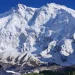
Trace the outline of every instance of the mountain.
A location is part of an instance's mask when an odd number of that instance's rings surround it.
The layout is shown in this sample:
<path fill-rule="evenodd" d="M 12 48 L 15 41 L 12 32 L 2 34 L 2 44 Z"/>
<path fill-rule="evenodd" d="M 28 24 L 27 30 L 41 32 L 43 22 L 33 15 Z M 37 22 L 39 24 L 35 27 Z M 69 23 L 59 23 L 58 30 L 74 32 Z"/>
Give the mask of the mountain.
<path fill-rule="evenodd" d="M 75 10 L 65 7 L 67 6 L 60 5 L 53 3 L 49 3 L 51 4 L 48 4 L 39 8 L 36 8 L 28 7 L 22 4 L 18 4 L 18 6 L 5 13 L 0 15 L 0 61 L 2 62 L 16 64 L 26 64 L 24 63 L 31 65 L 37 65 L 41 63 L 42 62 L 48 62 L 55 63 L 61 65 L 67 66 L 74 65 L 75 63 Z"/>

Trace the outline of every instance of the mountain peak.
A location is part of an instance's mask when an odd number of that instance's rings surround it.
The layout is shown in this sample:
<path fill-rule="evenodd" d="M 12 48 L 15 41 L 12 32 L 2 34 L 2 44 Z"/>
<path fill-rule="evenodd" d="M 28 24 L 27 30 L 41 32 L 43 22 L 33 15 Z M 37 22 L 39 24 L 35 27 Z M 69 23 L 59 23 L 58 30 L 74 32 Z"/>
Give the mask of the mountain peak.
<path fill-rule="evenodd" d="M 47 5 L 55 6 L 60 4 L 52 3 L 47 3 Z"/>
<path fill-rule="evenodd" d="M 20 4 L 19 2 L 18 7 L 20 9 L 25 9 L 27 6 L 23 4 Z"/>
<path fill-rule="evenodd" d="M 71 64 L 75 64 L 75 11 L 73 9 L 67 8 L 66 6 L 60 5 L 54 3 L 50 3 L 42 7 L 37 9 L 37 8 L 32 8 L 32 7 L 29 7 L 22 4 L 18 4 L 18 6 L 17 6 L 18 8 L 16 9 L 13 8 L 11 12 L 14 14 L 12 14 L 10 13 L 7 15 L 6 13 L 5 16 L 3 14 L 2 17 L 0 17 L 0 55 L 1 57 L 0 57 L 3 62 L 5 60 L 6 62 L 9 62 L 10 61 L 12 63 L 14 62 L 14 63 L 17 63 L 19 61 L 20 64 L 20 61 L 23 63 L 24 61 L 28 61 L 28 59 L 30 59 L 29 61 L 32 59 L 34 60 L 34 58 L 39 59 L 40 61 L 43 61 L 43 62 L 54 62 L 60 64 L 60 65 L 66 65 L 67 64 L 71 65 Z M 16 12 L 13 13 L 12 11 L 15 10 Z M 70 62 L 70 60 L 74 61 L 74 62 Z M 30 59 L 30 55 L 32 58 Z M 69 61 L 68 63 L 67 60 Z M 64 60 L 66 61 L 64 62 Z M 64 58 L 67 57 L 67 58 Z"/>
<path fill-rule="evenodd" d="M 75 10 L 74 10 L 63 5 L 61 5 L 54 3 L 46 3 L 48 4 L 42 7 L 42 8 L 46 6 L 50 8 L 50 9 L 54 9 L 58 10 L 62 9 L 66 11 L 70 14 L 75 18 Z M 26 8 L 30 9 L 35 10 L 36 8 L 25 6 L 27 5 L 21 4 L 19 2 L 18 7 L 20 10 L 25 10 Z M 40 9 L 41 9 L 41 8 L 40 7 Z"/>
<path fill-rule="evenodd" d="M 75 10 L 72 9 L 65 6 L 66 5 L 61 5 L 54 3 L 49 3 L 46 5 L 50 8 L 52 8 L 58 10 L 62 9 L 66 11 L 70 14 L 75 18 Z"/>

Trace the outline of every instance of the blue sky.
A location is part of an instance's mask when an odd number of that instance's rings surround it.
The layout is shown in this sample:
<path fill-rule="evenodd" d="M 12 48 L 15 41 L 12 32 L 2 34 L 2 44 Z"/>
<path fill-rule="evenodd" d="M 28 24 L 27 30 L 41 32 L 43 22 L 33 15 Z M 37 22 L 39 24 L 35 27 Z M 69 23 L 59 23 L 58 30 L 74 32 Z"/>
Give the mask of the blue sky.
<path fill-rule="evenodd" d="M 59 4 L 64 5 L 73 9 L 75 9 L 75 0 L 0 0 L 0 14 L 5 12 L 9 10 L 13 7 L 16 7 L 18 3 L 24 4 L 28 6 L 35 7 L 40 7 L 48 3 L 54 3 L 52 2 Z"/>

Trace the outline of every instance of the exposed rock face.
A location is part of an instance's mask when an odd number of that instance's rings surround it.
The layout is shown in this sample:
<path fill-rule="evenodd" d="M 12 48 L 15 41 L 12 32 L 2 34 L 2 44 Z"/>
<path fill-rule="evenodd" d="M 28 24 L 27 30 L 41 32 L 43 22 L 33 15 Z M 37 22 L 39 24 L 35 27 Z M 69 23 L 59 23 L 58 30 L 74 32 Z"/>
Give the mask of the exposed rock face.
<path fill-rule="evenodd" d="M 11 75 L 5 71 L 2 66 L 1 64 L 0 67 L 0 75 Z"/>

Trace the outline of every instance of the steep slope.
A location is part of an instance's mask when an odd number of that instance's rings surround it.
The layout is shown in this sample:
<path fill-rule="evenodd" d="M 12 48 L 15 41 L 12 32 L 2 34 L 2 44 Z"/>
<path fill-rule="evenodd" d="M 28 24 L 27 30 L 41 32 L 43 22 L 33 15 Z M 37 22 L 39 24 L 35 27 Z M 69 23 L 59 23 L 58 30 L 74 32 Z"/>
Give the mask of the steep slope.
<path fill-rule="evenodd" d="M 43 6 L 40 8 L 34 8 L 28 7 L 24 5 L 20 4 L 18 4 L 18 7 L 14 8 L 8 12 L 4 14 L 0 15 L 0 57 L 1 61 L 9 63 L 21 63 L 19 64 L 30 62 L 30 64 L 34 63 L 39 64 L 39 62 L 53 62 L 62 65 L 71 65 L 75 64 L 75 59 L 74 61 L 75 55 L 75 21 L 75 11 L 71 9 L 64 6 L 59 5 L 54 3 L 50 3 L 45 6 Z"/>

